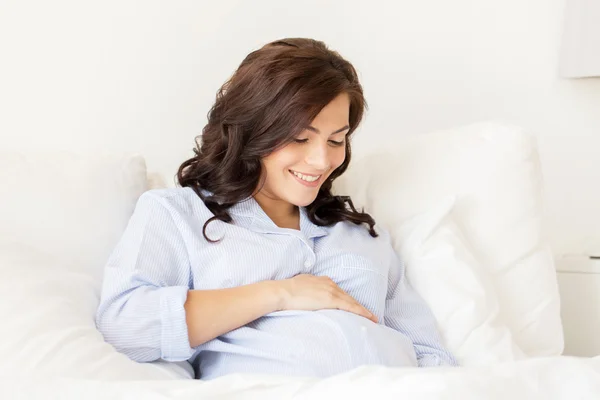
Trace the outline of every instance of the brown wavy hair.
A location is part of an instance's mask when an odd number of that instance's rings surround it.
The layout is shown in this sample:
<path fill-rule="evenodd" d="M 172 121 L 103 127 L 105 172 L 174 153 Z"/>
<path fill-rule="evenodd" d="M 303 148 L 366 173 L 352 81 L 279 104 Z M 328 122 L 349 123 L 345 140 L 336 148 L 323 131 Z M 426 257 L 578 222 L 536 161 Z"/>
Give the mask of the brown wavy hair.
<path fill-rule="evenodd" d="M 217 92 L 216 100 L 208 115 L 208 123 L 203 127 L 200 143 L 196 142 L 195 155 L 180 166 L 177 175 L 178 184 L 183 187 L 191 187 L 214 215 L 204 224 L 203 235 L 209 241 L 214 242 L 206 236 L 207 225 L 217 219 L 227 223 L 233 222 L 228 209 L 235 204 L 254 195 L 261 187 L 262 158 L 290 143 L 306 128 L 325 106 L 341 93 L 347 93 L 350 99 L 349 122 L 350 128 L 347 135 L 345 160 L 323 183 L 315 200 L 306 207 L 309 219 L 316 225 L 329 226 L 340 221 L 347 221 L 357 224 L 367 224 L 370 235 L 374 237 L 378 236 L 374 229 L 375 221 L 369 214 L 357 211 L 349 196 L 334 196 L 331 191 L 333 181 L 346 171 L 351 159 L 350 137 L 361 122 L 366 104 L 355 68 L 335 51 L 329 49 L 323 42 L 304 38 L 289 38 L 272 42 L 247 55 L 233 75 Z"/>

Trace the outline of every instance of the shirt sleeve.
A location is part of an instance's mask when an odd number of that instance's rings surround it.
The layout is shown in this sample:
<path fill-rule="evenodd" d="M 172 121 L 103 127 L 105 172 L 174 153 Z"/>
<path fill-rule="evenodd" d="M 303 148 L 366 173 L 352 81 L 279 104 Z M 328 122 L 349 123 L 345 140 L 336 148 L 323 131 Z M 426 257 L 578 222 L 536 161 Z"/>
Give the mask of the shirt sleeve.
<path fill-rule="evenodd" d="M 181 361 L 189 359 L 193 354 L 188 335 L 184 305 L 188 291 L 191 287 L 190 279 L 191 275 L 188 255 L 183 238 L 165 199 L 151 192 L 142 194 L 123 234 L 109 258 L 105 271 L 100 303 L 96 315 L 96 325 L 106 341 L 133 360 L 140 362 L 146 362 L 162 359 L 169 361 Z"/>
<path fill-rule="evenodd" d="M 413 342 L 419 367 L 446 366 L 458 366 L 457 360 L 444 346 L 437 327 L 437 321 L 426 303 L 410 285 L 405 274 L 405 266 L 389 243 L 391 263 L 388 278 L 388 290 L 386 301 L 384 320 L 385 325 L 404 334 Z"/>

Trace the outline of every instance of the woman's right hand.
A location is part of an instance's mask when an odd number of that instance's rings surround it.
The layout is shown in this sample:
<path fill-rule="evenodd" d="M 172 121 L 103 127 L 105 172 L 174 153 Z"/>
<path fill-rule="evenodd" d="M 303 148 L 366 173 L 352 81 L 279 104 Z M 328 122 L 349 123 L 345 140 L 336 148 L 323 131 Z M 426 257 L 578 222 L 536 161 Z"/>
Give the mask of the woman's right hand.
<path fill-rule="evenodd" d="M 274 281 L 280 286 L 282 295 L 280 305 L 280 310 L 305 310 L 310 311 L 324 309 L 337 309 L 351 312 L 369 319 L 377 324 L 377 317 L 344 291 L 334 282 L 328 276 L 316 276 L 308 274 L 302 274 L 286 280 Z"/>

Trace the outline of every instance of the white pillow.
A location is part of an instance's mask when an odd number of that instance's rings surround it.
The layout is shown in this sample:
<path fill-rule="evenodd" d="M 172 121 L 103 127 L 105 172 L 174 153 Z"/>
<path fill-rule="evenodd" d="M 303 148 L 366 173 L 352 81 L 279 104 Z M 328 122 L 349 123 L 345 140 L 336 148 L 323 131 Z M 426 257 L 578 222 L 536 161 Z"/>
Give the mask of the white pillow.
<path fill-rule="evenodd" d="M 473 254 L 483 266 L 496 291 L 501 316 L 511 331 L 515 341 L 525 354 L 530 357 L 560 355 L 564 347 L 558 288 L 552 254 L 543 237 L 541 227 L 542 207 L 541 184 L 542 180 L 535 139 L 517 127 L 491 121 L 413 137 L 395 142 L 385 141 L 385 147 L 353 161 L 349 170 L 336 182 L 335 189 L 337 193 L 350 195 L 358 207 L 362 206 L 395 237 L 394 229 L 411 217 L 432 209 L 446 196 L 456 196 L 453 218 L 460 228 Z"/>
<path fill-rule="evenodd" d="M 91 156 L 62 152 L 36 154 L 0 153 L 0 196 L 2 203 L 0 210 L 0 319 L 0 373 L 39 374 L 94 379 L 159 379 L 190 378 L 194 375 L 188 362 L 176 364 L 161 362 L 139 364 L 128 359 L 105 342 L 95 326 L 94 317 L 98 304 L 105 262 L 127 223 L 138 198 L 147 188 L 145 163 L 141 156 Z"/>
<path fill-rule="evenodd" d="M 512 333 L 501 316 L 497 296 L 492 279 L 486 272 L 485 267 L 478 262 L 466 242 L 452 214 L 455 198 L 449 197 L 429 211 L 411 218 L 394 230 L 394 246 L 405 262 L 408 281 L 428 304 L 437 320 L 444 341 L 462 366 L 487 365 L 505 361 L 513 361 L 526 358 L 513 339 Z"/>
<path fill-rule="evenodd" d="M 108 255 L 124 229 L 140 194 L 146 190 L 146 169 L 144 159 L 138 155 L 89 155 L 67 152 L 48 152 L 32 153 L 0 152 L 0 196 L 2 203 L 0 210 L 0 242 L 24 243 L 33 248 L 48 254 L 73 261 L 72 265 L 94 272 L 101 271 Z"/>
<path fill-rule="evenodd" d="M 0 304 L 0 319 L 2 323 L 0 330 L 0 375 L 14 374 L 31 376 L 40 375 L 47 377 L 63 377 L 106 380 L 190 379 L 194 373 L 188 363 L 155 362 L 142 364 L 134 362 L 105 342 L 95 325 L 94 314 L 97 307 L 99 282 L 89 274 L 77 271 L 79 266 L 69 265 L 24 245 L 6 245 L 0 245 L 0 292 L 3 300 Z"/>

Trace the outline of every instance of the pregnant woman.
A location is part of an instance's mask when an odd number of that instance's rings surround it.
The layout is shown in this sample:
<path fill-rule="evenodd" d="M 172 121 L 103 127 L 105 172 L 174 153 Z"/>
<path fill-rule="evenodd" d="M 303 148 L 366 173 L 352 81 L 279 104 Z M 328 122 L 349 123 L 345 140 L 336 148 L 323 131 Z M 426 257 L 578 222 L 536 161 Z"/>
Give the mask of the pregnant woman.
<path fill-rule="evenodd" d="M 193 158 L 183 162 L 177 174 L 178 184 L 175 188 L 151 190 L 141 196 L 126 229 L 107 263 L 96 324 L 106 341 L 135 361 L 146 362 L 158 360 L 191 362 L 198 379 L 210 379 L 232 373 L 265 373 L 325 377 L 369 364 L 397 367 L 420 367 L 457 365 L 455 358 L 443 347 L 432 312 L 406 281 L 404 266 L 394 250 L 388 233 L 377 226 L 369 214 L 356 210 L 349 198 L 331 194 L 332 182 L 348 168 L 351 156 L 351 136 L 360 123 L 366 105 L 354 66 L 319 41 L 299 38 L 274 41 L 249 54 L 219 91 Z"/>

